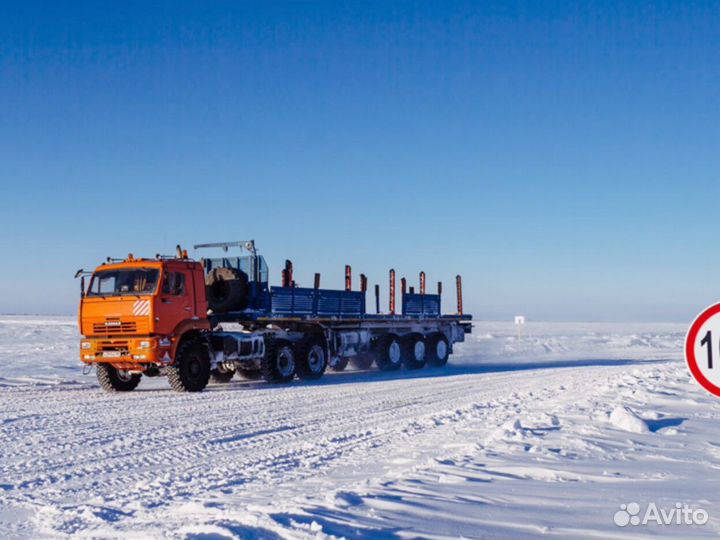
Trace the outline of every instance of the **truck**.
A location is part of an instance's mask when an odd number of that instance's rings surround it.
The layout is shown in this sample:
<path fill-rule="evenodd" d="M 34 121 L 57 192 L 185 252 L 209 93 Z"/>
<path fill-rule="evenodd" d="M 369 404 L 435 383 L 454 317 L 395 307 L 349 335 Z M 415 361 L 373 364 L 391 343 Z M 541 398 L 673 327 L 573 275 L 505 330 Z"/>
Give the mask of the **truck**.
<path fill-rule="evenodd" d="M 292 261 L 285 261 L 280 286 L 270 285 L 267 264 L 252 240 L 194 245 L 195 250 L 216 250 L 220 256 L 193 259 L 178 245 L 174 254 L 139 259 L 130 254 L 125 259 L 108 258 L 91 272 L 79 270 L 81 293 L 78 320 L 80 332 L 80 360 L 89 368 L 95 367 L 100 387 L 109 392 L 134 391 L 142 377 L 166 376 L 172 389 L 181 392 L 201 392 L 210 382 L 227 383 L 236 375 L 247 379 L 263 379 L 269 383 L 288 383 L 294 379 L 315 380 L 323 376 L 327 368 L 340 372 L 350 363 L 357 368 L 390 371 L 445 366 L 456 342 L 462 342 L 472 328 L 472 317 L 462 311 L 462 279 L 456 275 L 458 312 L 441 315 L 442 282 L 436 294 L 427 293 L 425 273 L 421 272 L 418 292 L 402 277 L 400 310 L 396 310 L 395 270 L 389 270 L 389 303 L 387 312 L 381 312 L 379 286 L 375 285 L 375 314 L 367 310 L 367 277 L 361 273 L 359 289 L 352 289 L 352 268 L 345 265 L 345 290 L 321 289 L 319 272 L 315 274 L 314 287 L 301 287 L 294 281 Z"/>

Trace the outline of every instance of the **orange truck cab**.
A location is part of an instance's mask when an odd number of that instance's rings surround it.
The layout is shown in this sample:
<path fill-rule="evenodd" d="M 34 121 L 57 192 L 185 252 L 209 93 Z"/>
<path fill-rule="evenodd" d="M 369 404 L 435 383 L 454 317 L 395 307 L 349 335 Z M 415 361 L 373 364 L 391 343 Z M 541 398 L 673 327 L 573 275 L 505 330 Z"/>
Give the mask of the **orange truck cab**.
<path fill-rule="evenodd" d="M 204 273 L 201 263 L 189 259 L 181 254 L 178 258 L 135 259 L 131 254 L 123 261 L 110 261 L 99 266 L 93 272 L 87 289 L 83 288 L 79 312 L 79 329 L 83 337 L 80 347 L 80 360 L 86 364 L 111 365 L 121 376 L 131 379 L 134 373 L 150 373 L 172 363 L 180 338 L 189 332 L 209 329 Z"/>

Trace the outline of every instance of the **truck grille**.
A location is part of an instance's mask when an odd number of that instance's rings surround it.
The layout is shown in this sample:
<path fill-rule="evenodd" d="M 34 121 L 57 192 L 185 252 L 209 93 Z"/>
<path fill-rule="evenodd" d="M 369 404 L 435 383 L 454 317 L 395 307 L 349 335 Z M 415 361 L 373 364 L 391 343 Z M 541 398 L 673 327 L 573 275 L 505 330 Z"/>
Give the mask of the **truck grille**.
<path fill-rule="evenodd" d="M 93 331 L 98 334 L 115 335 L 121 334 L 136 333 L 137 329 L 136 323 L 132 321 L 108 321 L 105 323 L 97 323 L 93 324 Z"/>

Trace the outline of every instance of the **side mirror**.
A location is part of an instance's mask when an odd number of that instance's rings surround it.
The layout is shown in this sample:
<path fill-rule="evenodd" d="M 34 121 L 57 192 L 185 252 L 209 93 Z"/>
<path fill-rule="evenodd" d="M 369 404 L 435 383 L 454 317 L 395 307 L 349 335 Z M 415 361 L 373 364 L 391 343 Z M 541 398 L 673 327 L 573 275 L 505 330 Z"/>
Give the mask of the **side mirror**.
<path fill-rule="evenodd" d="M 79 276 L 81 279 L 80 283 L 80 287 L 81 291 L 80 292 L 81 298 L 85 296 L 85 278 L 86 272 L 81 268 L 75 273 L 74 277 L 76 280 Z"/>

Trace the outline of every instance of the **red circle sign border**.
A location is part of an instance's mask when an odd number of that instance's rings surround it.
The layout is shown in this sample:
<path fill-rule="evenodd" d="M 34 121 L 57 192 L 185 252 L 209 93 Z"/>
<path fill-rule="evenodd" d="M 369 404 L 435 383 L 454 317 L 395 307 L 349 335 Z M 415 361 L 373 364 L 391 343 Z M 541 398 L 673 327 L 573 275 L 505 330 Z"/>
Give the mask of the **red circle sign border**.
<path fill-rule="evenodd" d="M 713 316 L 720 313 L 720 302 L 710 306 L 698 315 L 691 325 L 687 333 L 685 341 L 685 357 L 686 363 L 693 377 L 703 389 L 719 398 L 720 396 L 720 388 L 708 380 L 703 374 L 697 364 L 694 350 L 695 342 L 698 333 L 703 324 Z"/>

